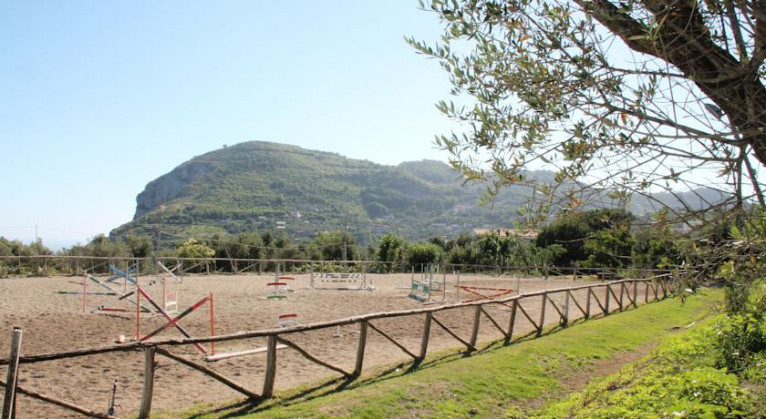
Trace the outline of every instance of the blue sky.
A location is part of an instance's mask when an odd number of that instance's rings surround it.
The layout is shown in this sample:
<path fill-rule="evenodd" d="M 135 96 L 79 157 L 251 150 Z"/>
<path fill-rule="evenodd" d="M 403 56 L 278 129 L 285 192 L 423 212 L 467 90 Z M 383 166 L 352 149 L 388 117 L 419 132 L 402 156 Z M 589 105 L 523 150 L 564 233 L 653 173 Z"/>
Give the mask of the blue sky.
<path fill-rule="evenodd" d="M 433 147 L 433 135 L 450 132 L 450 122 L 436 111 L 433 103 L 448 96 L 449 82 L 437 62 L 416 54 L 404 41 L 405 35 L 432 42 L 439 38 L 440 26 L 435 15 L 417 9 L 417 0 L 361 1 L 357 0 L 297 1 L 10 1 L 0 2 L 0 140 L 2 147 L 0 170 L 0 236 L 30 242 L 38 234 L 51 249 L 84 242 L 132 219 L 136 197 L 147 183 L 193 157 L 228 145 L 254 140 L 281 142 L 389 165 L 428 158 L 446 161 L 447 155 Z"/>

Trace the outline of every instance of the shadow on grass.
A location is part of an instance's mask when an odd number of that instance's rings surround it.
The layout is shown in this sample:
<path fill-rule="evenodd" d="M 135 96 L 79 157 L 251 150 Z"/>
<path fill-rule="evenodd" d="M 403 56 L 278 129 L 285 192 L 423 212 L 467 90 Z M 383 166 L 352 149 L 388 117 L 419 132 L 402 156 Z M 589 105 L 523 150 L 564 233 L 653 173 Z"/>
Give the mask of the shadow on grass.
<path fill-rule="evenodd" d="M 276 407 L 285 407 L 319 398 L 328 396 L 349 389 L 363 388 L 378 383 L 418 371 L 422 371 L 446 363 L 451 362 L 464 356 L 462 352 L 454 352 L 441 355 L 420 363 L 410 362 L 401 363 L 375 373 L 364 378 L 353 377 L 347 378 L 337 378 L 319 382 L 287 395 L 269 399 L 253 399 L 240 401 L 197 413 L 188 417 L 197 418 L 212 414 L 216 417 L 225 418 L 230 418 L 267 411 Z"/>
<path fill-rule="evenodd" d="M 339 393 L 345 390 L 362 388 L 416 372 L 423 371 L 468 357 L 481 354 L 486 354 L 521 343 L 550 335 L 588 321 L 583 316 L 565 324 L 561 323 L 549 326 L 539 334 L 536 330 L 532 330 L 511 340 L 507 343 L 502 339 L 496 339 L 479 348 L 475 351 L 453 350 L 442 351 L 421 362 L 413 361 L 400 363 L 381 370 L 368 372 L 364 377 L 336 378 L 318 382 L 270 399 L 260 399 L 244 400 L 202 411 L 189 417 L 197 418 L 209 415 L 216 417 L 229 418 L 258 413 L 264 413 L 274 408 L 281 407 L 286 407 Z M 607 317 L 602 312 L 591 316 L 590 320 L 599 319 Z M 619 310 L 608 314 L 618 314 Z"/>
<path fill-rule="evenodd" d="M 490 342 L 476 351 L 443 351 L 422 362 L 404 362 L 376 372 L 368 373 L 364 378 L 337 378 L 319 382 L 286 395 L 270 399 L 257 399 L 240 401 L 197 413 L 189 417 L 197 418 L 209 415 L 222 418 L 230 418 L 257 413 L 263 413 L 277 407 L 286 407 L 324 397 L 350 389 L 364 388 L 374 384 L 385 382 L 392 379 L 420 371 L 424 371 L 467 357 L 479 354 L 490 353 L 510 346 L 537 338 L 537 331 L 532 331 L 513 339 L 507 346 L 502 339 Z M 564 328 L 557 326 L 545 331 L 541 336 L 552 334 Z"/>

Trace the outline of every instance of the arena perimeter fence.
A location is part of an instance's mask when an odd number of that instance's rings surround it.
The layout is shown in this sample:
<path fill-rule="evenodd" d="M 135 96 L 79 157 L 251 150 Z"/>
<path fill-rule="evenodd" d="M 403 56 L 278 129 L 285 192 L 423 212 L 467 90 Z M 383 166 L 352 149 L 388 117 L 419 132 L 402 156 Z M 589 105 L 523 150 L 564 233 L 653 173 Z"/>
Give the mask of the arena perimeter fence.
<path fill-rule="evenodd" d="M 287 259 L 211 258 L 192 258 L 158 257 L 136 258 L 56 255 L 38 255 L 34 256 L 0 256 L 0 276 L 40 276 L 57 275 L 108 274 L 112 265 L 124 270 L 135 266 L 136 274 L 147 275 L 156 275 L 171 270 L 178 275 L 191 274 L 260 274 L 278 272 L 295 274 L 315 272 L 350 273 L 399 273 L 422 272 L 429 266 L 438 266 L 439 273 L 456 271 L 465 274 L 476 274 L 497 275 L 512 274 L 528 276 L 571 276 L 575 279 L 582 276 L 591 276 L 603 280 L 620 279 L 624 277 L 639 278 L 647 278 L 661 274 L 670 273 L 668 269 L 616 268 L 559 267 L 550 265 L 488 265 L 443 263 L 414 265 L 406 263 L 373 261 L 335 261 Z"/>
<path fill-rule="evenodd" d="M 311 361 L 338 373 L 349 380 L 361 376 L 368 333 L 372 330 L 391 342 L 412 359 L 414 369 L 426 358 L 432 326 L 436 325 L 465 347 L 466 355 L 477 350 L 477 340 L 483 317 L 501 334 L 504 346 L 511 344 L 514 336 L 514 328 L 522 315 L 533 326 L 535 337 L 541 336 L 546 326 L 546 306 L 550 305 L 558 317 L 558 326 L 564 327 L 570 324 L 570 313 L 577 309 L 586 320 L 593 317 L 602 317 L 631 307 L 637 308 L 642 297 L 644 304 L 667 298 L 673 278 L 669 273 L 646 279 L 627 279 L 521 294 L 494 300 L 484 300 L 400 311 L 368 314 L 331 321 L 276 329 L 250 331 L 200 338 L 179 338 L 121 344 L 81 349 L 64 352 L 25 356 L 20 355 L 22 330 L 14 327 L 9 358 L 0 359 L 0 366 L 8 366 L 6 380 L 0 383 L 5 389 L 2 419 L 13 417 L 16 397 L 18 393 L 91 417 L 102 418 L 113 417 L 108 413 L 98 412 L 18 385 L 17 377 L 20 366 L 25 364 L 79 357 L 112 352 L 143 351 L 145 364 L 142 396 L 138 417 L 147 418 L 151 412 L 155 367 L 155 358 L 157 354 L 196 370 L 253 400 L 267 399 L 273 396 L 277 365 L 277 346 L 286 346 Z M 259 337 L 267 338 L 265 378 L 260 393 L 246 387 L 212 369 L 208 365 L 173 354 L 169 349 L 177 346 L 240 340 Z M 358 324 L 359 336 L 354 369 L 348 371 L 317 358 L 287 338 L 291 334 L 349 325 Z M 375 325 L 375 320 L 406 316 L 424 316 L 422 336 L 418 353 L 413 352 Z M 439 320 L 437 316 L 447 311 L 466 307 L 474 307 L 471 331 L 469 337 L 462 337 Z M 505 306 L 510 312 L 510 319 L 507 324 L 500 324 L 486 308 L 498 305 Z M 528 302 L 539 298 L 541 302 L 539 313 L 532 312 Z M 572 292 L 585 289 L 585 298 L 578 300 Z M 551 296 L 564 293 L 564 302 L 557 303 Z M 639 291 L 639 284 L 643 284 L 643 296 Z M 518 341 L 528 335 L 516 336 Z"/>

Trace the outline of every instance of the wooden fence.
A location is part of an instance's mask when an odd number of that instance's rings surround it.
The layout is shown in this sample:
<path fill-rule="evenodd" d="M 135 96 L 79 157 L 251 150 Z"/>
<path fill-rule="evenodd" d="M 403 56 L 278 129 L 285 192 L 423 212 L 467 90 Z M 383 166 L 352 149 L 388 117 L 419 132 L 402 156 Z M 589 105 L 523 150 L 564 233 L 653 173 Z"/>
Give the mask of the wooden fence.
<path fill-rule="evenodd" d="M 28 275 L 71 274 L 79 275 L 84 272 L 93 273 L 108 273 L 110 265 L 126 268 L 132 266 L 138 266 L 141 274 L 151 274 L 162 273 L 162 268 L 158 268 L 157 262 L 174 267 L 177 274 L 192 273 L 207 274 L 228 273 L 239 274 L 256 273 L 261 275 L 265 272 L 272 273 L 276 268 L 285 273 L 295 270 L 306 273 L 321 270 L 325 267 L 343 272 L 392 273 L 409 273 L 414 266 L 404 263 L 358 260 L 332 261 L 293 259 L 208 258 L 180 258 L 172 257 L 138 258 L 53 255 L 36 255 L 34 256 L 0 256 L 0 267 L 14 268 L 16 274 L 23 272 L 25 267 L 29 269 Z M 627 276 L 638 278 L 647 278 L 668 272 L 668 270 L 633 268 L 618 269 L 612 268 L 561 267 L 545 265 L 485 265 L 440 263 L 439 268 L 440 272 L 457 270 L 465 274 L 479 274 L 500 275 L 514 273 L 526 275 L 553 276 L 571 276 L 575 278 L 583 276 L 590 276 L 605 280 L 620 279 L 620 270 Z M 416 271 L 420 272 L 422 265 L 415 265 Z"/>
<path fill-rule="evenodd" d="M 18 393 L 91 417 L 102 418 L 113 417 L 106 413 L 99 412 L 17 385 L 18 369 L 25 364 L 79 357 L 112 352 L 143 351 L 145 364 L 143 390 L 139 413 L 140 418 L 148 417 L 151 411 L 155 368 L 155 356 L 159 355 L 194 369 L 242 394 L 249 399 L 265 399 L 273 396 L 277 365 L 278 344 L 284 345 L 311 361 L 350 379 L 360 376 L 363 370 L 365 350 L 370 331 L 380 334 L 412 359 L 413 367 L 417 367 L 427 356 L 432 327 L 436 325 L 461 344 L 468 354 L 477 350 L 477 340 L 483 317 L 502 335 L 504 345 L 510 344 L 514 336 L 514 328 L 522 315 L 533 325 L 535 336 L 541 336 L 546 325 L 546 307 L 553 307 L 559 326 L 570 325 L 570 314 L 585 318 L 600 317 L 632 307 L 638 307 L 640 300 L 647 303 L 667 298 L 669 291 L 669 283 L 672 279 L 668 274 L 646 279 L 630 279 L 527 293 L 494 300 L 484 300 L 393 312 L 375 313 L 324 322 L 274 329 L 250 331 L 200 338 L 182 338 L 87 348 L 64 352 L 26 356 L 20 356 L 22 331 L 14 328 L 10 357 L 0 360 L 0 366 L 8 366 L 6 381 L 0 381 L 5 390 L 2 419 L 14 417 L 15 398 Z M 169 348 L 187 345 L 260 338 L 267 338 L 266 369 L 263 387 L 259 393 L 217 372 L 205 364 L 185 358 L 171 352 Z M 348 325 L 358 324 L 359 336 L 354 369 L 349 371 L 326 362 L 309 353 L 288 338 L 291 334 Z M 375 325 L 374 321 L 388 318 L 424 315 L 422 336 L 418 353 L 412 351 Z M 474 307 L 471 331 L 469 337 L 461 337 L 436 317 L 447 311 L 466 307 Z M 510 311 L 510 320 L 502 325 L 486 308 L 500 304 Z M 538 298 L 541 302 L 539 314 L 532 312 L 523 304 Z M 577 299 L 573 292 L 586 289 L 585 298 Z M 556 302 L 551 296 L 563 294 L 564 302 Z M 643 284 L 643 296 L 639 291 L 639 284 Z"/>

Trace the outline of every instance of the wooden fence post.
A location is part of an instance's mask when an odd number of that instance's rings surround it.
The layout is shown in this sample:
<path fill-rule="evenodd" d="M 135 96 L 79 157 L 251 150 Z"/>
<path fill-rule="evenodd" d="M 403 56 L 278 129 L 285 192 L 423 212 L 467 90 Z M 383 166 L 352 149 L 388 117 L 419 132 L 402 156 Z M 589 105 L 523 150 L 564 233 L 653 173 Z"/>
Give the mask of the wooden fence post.
<path fill-rule="evenodd" d="M 662 297 L 661 298 L 661 293 L 663 289 L 662 284 L 662 280 L 663 279 L 659 278 L 656 283 L 655 286 L 655 292 L 656 296 L 655 300 L 658 301 L 660 301 Z"/>
<path fill-rule="evenodd" d="M 469 343 L 470 343 L 470 346 L 475 347 L 477 341 L 480 324 L 481 314 L 481 305 L 477 305 L 475 308 L 475 312 L 472 330 Z"/>
<path fill-rule="evenodd" d="M 592 290 L 590 287 L 586 289 L 586 309 L 585 316 L 586 320 L 590 318 L 591 306 L 591 298 Z"/>
<path fill-rule="evenodd" d="M 634 308 L 637 308 L 638 297 L 637 296 L 638 288 L 637 281 L 635 280 L 633 280 L 633 304 Z"/>
<path fill-rule="evenodd" d="M 367 337 L 368 324 L 367 320 L 360 321 L 360 334 L 357 352 L 356 362 L 354 371 L 353 376 L 357 377 L 361 375 L 362 371 L 365 350 Z"/>
<path fill-rule="evenodd" d="M 152 346 L 144 349 L 145 359 L 144 382 L 143 391 L 139 413 L 139 418 L 148 418 L 150 415 L 153 392 L 155 361 L 155 355 L 156 349 Z"/>
<path fill-rule="evenodd" d="M 3 402 L 2 419 L 8 419 L 15 417 L 15 410 L 16 390 L 18 379 L 18 368 L 19 364 L 20 348 L 22 340 L 22 329 L 18 327 L 14 327 L 12 332 L 11 341 L 11 348 L 9 358 L 9 362 L 6 381 L 5 393 Z"/>
<path fill-rule="evenodd" d="M 624 300 L 625 284 L 621 282 L 620 285 L 620 294 L 618 303 L 620 308 L 620 312 L 624 310 Z"/>
<path fill-rule="evenodd" d="M 262 394 L 264 398 L 268 398 L 272 397 L 275 383 L 277 355 L 277 335 L 269 335 L 267 346 L 267 363 L 263 389 Z"/>
<path fill-rule="evenodd" d="M 422 336 L 419 358 L 417 362 L 418 363 L 422 362 L 426 357 L 429 340 L 432 320 L 433 314 L 432 312 L 427 312 L 424 324 L 423 338 Z"/>
<path fill-rule="evenodd" d="M 536 336 L 538 337 L 541 336 L 544 325 L 545 315 L 547 296 L 547 292 L 542 294 L 542 300 L 541 307 L 540 320 Z"/>
<path fill-rule="evenodd" d="M 645 289 L 644 298 L 645 296 L 645 304 L 648 304 L 649 300 L 648 301 L 649 295 L 650 283 L 649 281 L 645 281 L 644 283 Z"/>
<path fill-rule="evenodd" d="M 570 292 L 566 290 L 565 294 L 564 313 L 564 317 L 563 322 L 564 320 L 564 325 L 568 325 L 569 321 L 569 314 L 570 296 Z"/>
<path fill-rule="evenodd" d="M 514 328 L 516 313 L 517 311 L 518 299 L 514 299 L 511 311 L 509 323 L 507 336 L 505 340 L 505 345 L 510 345 Z"/>
<path fill-rule="evenodd" d="M 604 307 L 604 316 L 608 316 L 609 314 L 610 298 L 611 300 L 610 293 L 611 289 L 609 284 L 607 284 L 605 288 L 605 293 L 606 299 Z"/>

